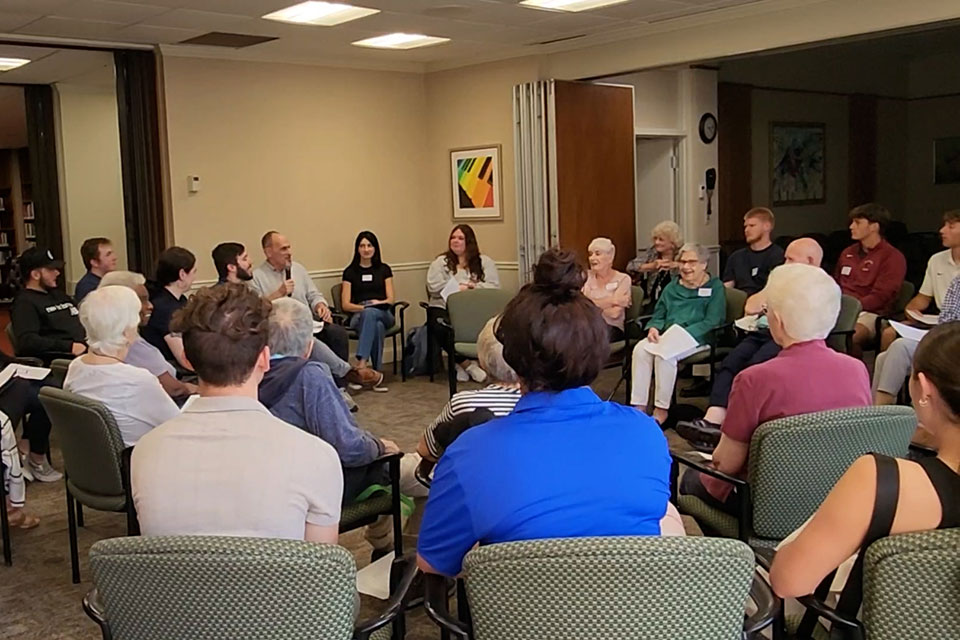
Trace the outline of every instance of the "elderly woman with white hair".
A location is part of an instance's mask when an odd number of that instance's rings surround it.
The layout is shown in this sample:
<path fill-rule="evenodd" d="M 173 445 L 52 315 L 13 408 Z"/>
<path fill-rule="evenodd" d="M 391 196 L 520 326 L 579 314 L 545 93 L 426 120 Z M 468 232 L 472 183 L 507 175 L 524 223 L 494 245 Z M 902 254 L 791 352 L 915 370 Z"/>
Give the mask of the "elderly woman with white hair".
<path fill-rule="evenodd" d="M 679 226 L 674 221 L 662 221 L 651 229 L 651 245 L 643 256 L 639 256 L 628 263 L 626 270 L 635 283 L 643 287 L 645 297 L 644 308 L 651 311 L 663 290 L 679 273 L 677 258 L 678 252 L 683 243 Z"/>
<path fill-rule="evenodd" d="M 632 359 L 632 373 L 633 381 L 631 403 L 645 413 L 648 408 L 651 376 L 655 373 L 654 419 L 662 425 L 666 422 L 672 401 L 679 360 L 707 348 L 706 343 L 709 332 L 723 322 L 725 315 L 725 292 L 723 282 L 707 273 L 708 251 L 698 244 L 686 244 L 679 250 L 680 277 L 665 288 L 647 325 L 647 337 L 634 347 Z M 688 346 L 678 352 L 670 346 L 666 352 L 658 343 L 666 332 L 687 342 Z"/>
<path fill-rule="evenodd" d="M 770 360 L 746 368 L 735 377 L 719 442 L 712 456 L 712 463 L 720 472 L 735 476 L 742 475 L 747 470 L 749 446 L 753 433 L 763 423 L 783 417 L 842 408 L 870 406 L 871 402 L 870 380 L 864 362 L 831 350 L 824 341 L 833 329 L 840 311 L 841 291 L 836 282 L 821 268 L 805 264 L 795 263 L 775 267 L 763 291 L 767 302 L 767 316 L 772 337 L 781 348 L 779 354 Z M 684 475 L 680 491 L 697 497 L 708 504 L 732 514 L 737 514 L 736 498 L 729 483 L 689 471 Z"/>
<path fill-rule="evenodd" d="M 80 310 L 80 320 L 87 333 L 89 349 L 88 353 L 70 362 L 63 389 L 103 403 L 114 415 L 125 445 L 132 446 L 147 432 L 179 414 L 178 407 L 164 390 L 157 378 L 148 371 L 124 362 L 131 345 L 138 337 L 138 329 L 141 319 L 141 301 L 135 292 L 128 287 L 115 285 L 98 288 L 86 296 Z"/>
<path fill-rule="evenodd" d="M 613 262 L 615 255 L 615 246 L 609 238 L 599 237 L 591 241 L 588 247 L 589 270 L 582 291 L 602 312 L 603 318 L 609 328 L 611 342 L 624 339 L 625 310 L 631 306 L 631 278 L 626 274 L 613 269 Z"/>
<path fill-rule="evenodd" d="M 417 448 L 417 453 L 426 460 L 436 463 L 446 448 L 462 433 L 462 427 L 476 426 L 480 419 L 466 420 L 462 417 L 470 414 L 488 419 L 509 414 L 521 397 L 520 385 L 516 372 L 503 360 L 503 346 L 493 333 L 499 316 L 489 320 L 478 335 L 477 344 L 479 364 L 492 382 L 482 389 L 461 391 L 452 396 L 435 420 L 425 429 Z"/>

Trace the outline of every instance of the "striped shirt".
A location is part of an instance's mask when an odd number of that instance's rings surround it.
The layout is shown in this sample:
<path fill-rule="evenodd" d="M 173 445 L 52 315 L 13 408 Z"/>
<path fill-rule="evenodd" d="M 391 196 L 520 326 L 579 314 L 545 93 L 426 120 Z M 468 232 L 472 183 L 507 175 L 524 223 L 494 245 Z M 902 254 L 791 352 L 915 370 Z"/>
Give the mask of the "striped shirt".
<path fill-rule="evenodd" d="M 424 432 L 424 437 L 429 453 L 438 460 L 445 450 L 437 443 L 435 435 L 438 425 L 449 421 L 455 417 L 482 408 L 489 409 L 497 418 L 510 414 L 521 396 L 519 388 L 509 388 L 494 383 L 482 389 L 462 391 L 457 393 L 451 398 L 438 416 Z"/>

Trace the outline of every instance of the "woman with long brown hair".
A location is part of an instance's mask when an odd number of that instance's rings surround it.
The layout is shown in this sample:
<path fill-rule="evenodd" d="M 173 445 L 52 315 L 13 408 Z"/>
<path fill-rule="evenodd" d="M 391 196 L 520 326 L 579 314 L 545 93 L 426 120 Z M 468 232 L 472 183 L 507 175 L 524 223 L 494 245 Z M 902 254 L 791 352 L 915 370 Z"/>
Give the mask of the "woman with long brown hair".
<path fill-rule="evenodd" d="M 493 260 L 480 252 L 475 232 L 468 224 L 458 224 L 452 230 L 448 239 L 448 249 L 434 260 L 428 269 L 426 285 L 429 299 L 428 322 L 435 322 L 437 318 L 445 313 L 446 297 L 452 292 L 486 288 L 500 288 L 499 274 Z M 487 376 L 475 361 L 464 361 L 457 364 L 457 379 L 462 382 L 471 378 L 478 382 L 483 382 Z M 456 284 L 456 291 L 452 282 Z"/>

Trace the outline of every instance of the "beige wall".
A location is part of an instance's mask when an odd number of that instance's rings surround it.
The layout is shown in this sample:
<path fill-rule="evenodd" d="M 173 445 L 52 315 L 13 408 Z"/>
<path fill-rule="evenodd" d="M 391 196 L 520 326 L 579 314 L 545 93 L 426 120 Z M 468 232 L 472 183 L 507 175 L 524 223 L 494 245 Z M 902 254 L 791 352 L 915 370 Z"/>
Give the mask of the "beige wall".
<path fill-rule="evenodd" d="M 99 82 L 84 83 L 82 79 L 75 82 L 54 84 L 57 103 L 61 197 L 61 207 L 67 288 L 69 292 L 85 271 L 78 249 L 85 238 L 97 236 L 108 237 L 113 241 L 120 269 L 126 268 L 126 246 L 116 93 L 112 84 Z"/>
<path fill-rule="evenodd" d="M 910 101 L 909 107 L 909 145 L 907 149 L 907 205 L 910 215 L 909 227 L 913 230 L 934 230 L 938 228 L 944 211 L 960 208 L 960 184 L 938 185 L 933 184 L 933 165 L 934 139 L 944 137 L 960 137 L 960 124 L 957 120 L 957 115 L 960 111 L 960 96 L 936 99 Z"/>

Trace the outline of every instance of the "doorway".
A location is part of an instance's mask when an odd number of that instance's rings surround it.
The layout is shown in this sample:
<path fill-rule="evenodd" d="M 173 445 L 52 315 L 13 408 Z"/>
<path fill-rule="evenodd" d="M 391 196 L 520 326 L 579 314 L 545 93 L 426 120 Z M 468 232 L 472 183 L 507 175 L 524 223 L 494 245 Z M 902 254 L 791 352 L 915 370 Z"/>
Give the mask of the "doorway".
<path fill-rule="evenodd" d="M 638 249 L 650 246 L 650 232 L 656 224 L 665 220 L 679 222 L 680 178 L 680 161 L 681 137 L 663 136 L 656 137 L 636 136 L 636 228 Z"/>

